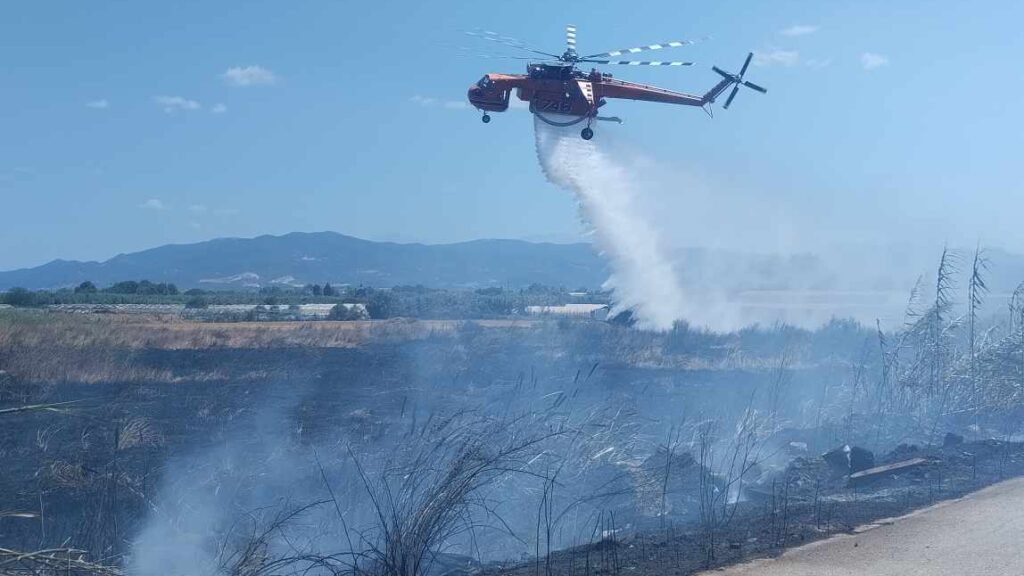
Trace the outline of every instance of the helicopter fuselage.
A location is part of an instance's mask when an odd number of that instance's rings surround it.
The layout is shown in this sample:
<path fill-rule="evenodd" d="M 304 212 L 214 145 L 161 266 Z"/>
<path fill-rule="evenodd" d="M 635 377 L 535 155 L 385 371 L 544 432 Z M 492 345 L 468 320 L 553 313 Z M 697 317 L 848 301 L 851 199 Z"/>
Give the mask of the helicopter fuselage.
<path fill-rule="evenodd" d="M 610 76 L 594 72 L 588 76 L 580 72 L 570 65 L 530 64 L 525 75 L 488 74 L 468 90 L 468 99 L 473 106 L 484 111 L 502 112 L 508 109 L 513 89 L 519 100 L 529 103 L 531 112 L 541 112 L 580 116 L 592 116 L 599 105 L 593 98 L 592 80 Z"/>
<path fill-rule="evenodd" d="M 469 103 L 482 112 L 481 120 L 485 123 L 492 121 L 488 112 L 503 112 L 508 110 L 513 89 L 519 99 L 529 103 L 529 109 L 535 116 L 549 124 L 564 127 L 586 121 L 580 136 L 588 140 L 594 136 L 590 125 L 594 119 L 621 122 L 619 118 L 598 116 L 598 111 L 609 98 L 616 98 L 701 107 L 711 115 L 710 105 L 728 88 L 733 88 L 723 107 L 727 109 L 742 85 L 764 94 L 765 89 L 743 78 L 755 54 L 749 53 L 739 73 L 734 74 L 712 66 L 713 71 L 723 77 L 711 89 L 699 96 L 616 79 L 593 68 L 588 74 L 578 70 L 576 65 L 587 64 L 672 67 L 692 66 L 694 62 L 651 60 L 616 60 L 619 56 L 686 46 L 694 42 L 689 40 L 677 40 L 591 54 L 580 55 L 577 51 L 577 27 L 571 24 L 565 27 L 565 50 L 561 55 L 538 49 L 513 38 L 485 30 L 466 34 L 535 55 L 546 56 L 546 61 L 527 64 L 527 74 L 487 74 L 468 90 Z M 548 115 L 562 115 L 554 119 Z M 496 56 L 518 58 L 523 56 Z"/>
<path fill-rule="evenodd" d="M 581 72 L 572 65 L 529 64 L 527 74 L 487 74 L 469 89 L 467 96 L 471 105 L 483 111 L 503 112 L 508 109 L 513 89 L 519 99 L 529 103 L 531 111 L 535 113 L 556 113 L 582 117 L 594 116 L 607 98 L 627 99 L 693 106 L 703 106 L 710 103 L 735 80 L 724 79 L 705 94 L 698 96 L 616 79 L 609 74 L 593 70 L 588 73 Z"/>
<path fill-rule="evenodd" d="M 587 121 L 582 134 L 585 139 L 592 137 L 591 122 L 595 119 L 622 121 L 616 118 L 598 118 L 598 110 L 610 99 L 623 99 L 701 107 L 709 106 L 728 88 L 733 87 L 725 105 L 727 109 L 741 84 L 763 93 L 764 88 L 742 79 L 753 56 L 750 52 L 739 74 L 734 74 L 712 67 L 722 78 L 704 94 L 696 95 L 620 80 L 594 69 L 587 74 L 576 68 L 576 60 L 554 64 L 528 64 L 527 74 L 487 74 L 469 88 L 467 96 L 471 105 L 483 112 L 482 120 L 486 123 L 491 119 L 488 112 L 505 112 L 509 107 L 513 89 L 519 100 L 529 103 L 529 110 L 550 125 L 567 126 Z M 627 61 L 618 63 L 640 65 L 657 63 Z M 553 119 L 551 115 L 567 116 L 571 119 Z"/>

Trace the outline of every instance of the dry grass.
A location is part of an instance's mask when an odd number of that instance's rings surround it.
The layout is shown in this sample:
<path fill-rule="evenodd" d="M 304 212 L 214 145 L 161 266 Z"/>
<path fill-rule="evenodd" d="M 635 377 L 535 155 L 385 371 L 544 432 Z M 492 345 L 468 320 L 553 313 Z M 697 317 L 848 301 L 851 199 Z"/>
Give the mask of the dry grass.
<path fill-rule="evenodd" d="M 120 569 L 102 564 L 89 561 L 85 551 L 64 547 L 26 552 L 0 548 L 0 575 L 30 574 L 34 575 L 91 576 L 119 576 L 123 574 Z"/>
<path fill-rule="evenodd" d="M 146 350 L 273 349 L 341 349 L 379 343 L 403 342 L 456 333 L 464 323 L 456 321 L 394 319 L 381 321 L 316 321 L 216 323 L 185 320 L 173 315 L 112 314 L 72 314 L 25 310 L 0 310 L 0 379 L 6 373 L 24 382 L 177 382 L 182 375 L 133 360 L 138 353 Z M 532 327 L 536 321 L 491 320 L 476 322 L 482 328 L 503 328 Z M 224 375 L 211 372 L 188 374 L 190 380 L 221 380 Z M 266 374 L 252 373 L 254 379 Z"/>
<path fill-rule="evenodd" d="M 446 333 L 454 330 L 459 323 L 450 321 L 414 321 L 404 320 L 339 322 L 327 321 L 221 323 L 207 323 L 184 320 L 170 315 L 94 315 L 7 311 L 0 314 L 0 349 L 43 347 L 79 348 L 154 349 L 261 348 L 290 347 L 341 348 L 358 346 L 371 341 L 418 339 L 438 332 Z"/>
<path fill-rule="evenodd" d="M 0 378 L 6 373 L 24 382 L 175 382 L 181 377 L 164 368 L 156 368 L 134 360 L 136 353 L 146 350 L 264 349 L 285 348 L 351 348 L 372 342 L 412 340 L 454 330 L 455 323 L 395 321 L 331 322 L 322 321 L 310 322 L 205 323 L 184 320 L 172 315 L 104 315 L 70 314 L 9 310 L 0 312 Z M 193 379 L 218 380 L 218 373 L 189 375 Z"/>

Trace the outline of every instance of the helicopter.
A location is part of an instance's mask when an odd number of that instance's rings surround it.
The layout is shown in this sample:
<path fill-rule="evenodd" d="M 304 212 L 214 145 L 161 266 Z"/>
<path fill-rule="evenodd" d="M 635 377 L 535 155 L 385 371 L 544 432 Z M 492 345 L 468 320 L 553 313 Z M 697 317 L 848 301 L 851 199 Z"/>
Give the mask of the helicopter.
<path fill-rule="evenodd" d="M 518 99 L 529 103 L 529 111 L 549 125 L 563 128 L 586 122 L 580 134 L 585 141 L 594 137 L 592 123 L 596 120 L 622 123 L 620 118 L 599 115 L 609 99 L 623 99 L 701 107 L 711 115 L 711 104 L 728 89 L 732 88 L 723 107 L 728 110 L 741 86 L 766 94 L 766 89 L 744 79 L 754 53 L 748 54 L 738 74 L 730 73 L 714 65 L 711 69 L 723 78 L 703 95 L 694 95 L 617 79 L 592 67 L 588 73 L 580 69 L 580 64 L 683 67 L 692 66 L 694 62 L 678 61 L 613 60 L 621 55 L 681 47 L 695 42 L 681 40 L 579 56 L 576 47 L 576 27 L 570 24 L 566 29 L 566 50 L 560 55 L 535 49 L 515 39 L 492 32 L 466 32 L 471 35 L 535 54 L 530 57 L 508 57 L 528 60 L 526 74 L 488 73 L 469 88 L 467 96 L 470 104 L 482 113 L 482 121 L 489 124 L 492 112 L 505 112 L 509 107 L 513 89 Z"/>

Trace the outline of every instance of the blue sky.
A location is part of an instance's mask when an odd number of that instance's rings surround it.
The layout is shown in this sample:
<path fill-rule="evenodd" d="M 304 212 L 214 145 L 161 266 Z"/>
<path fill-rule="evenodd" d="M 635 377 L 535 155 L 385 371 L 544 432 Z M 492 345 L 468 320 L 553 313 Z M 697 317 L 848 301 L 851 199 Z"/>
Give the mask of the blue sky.
<path fill-rule="evenodd" d="M 374 239 L 439 242 L 488 237 L 571 239 L 582 231 L 571 196 L 545 182 L 537 166 L 530 118 L 522 111 L 505 113 L 486 126 L 463 104 L 466 87 L 487 71 L 520 71 L 524 63 L 461 56 L 458 46 L 501 52 L 462 33 L 477 28 L 496 30 L 550 50 L 561 49 L 564 24 L 578 25 L 580 51 L 591 52 L 671 39 L 713 37 L 671 54 L 700 64 L 690 69 L 614 69 L 618 76 L 700 94 L 716 81 L 710 64 L 736 69 L 749 49 L 760 54 L 748 77 L 770 89 L 764 96 L 747 91 L 712 121 L 697 109 L 614 102 L 614 113 L 627 119 L 615 138 L 703 190 L 698 201 L 683 189 L 663 202 L 662 219 L 676 211 L 702 215 L 673 240 L 681 244 L 715 243 L 736 248 L 812 249 L 824 242 L 884 244 L 899 241 L 986 243 L 1024 251 L 1024 229 L 1014 219 L 1024 208 L 1019 172 L 1024 114 L 1020 108 L 1023 5 L 1017 2 L 877 1 L 684 2 L 666 0 L 626 3 L 562 2 L 394 2 L 221 2 L 41 1 L 0 4 L 0 270 L 39 264 L 54 258 L 97 259 L 165 243 L 305 230 L 332 230 Z"/>

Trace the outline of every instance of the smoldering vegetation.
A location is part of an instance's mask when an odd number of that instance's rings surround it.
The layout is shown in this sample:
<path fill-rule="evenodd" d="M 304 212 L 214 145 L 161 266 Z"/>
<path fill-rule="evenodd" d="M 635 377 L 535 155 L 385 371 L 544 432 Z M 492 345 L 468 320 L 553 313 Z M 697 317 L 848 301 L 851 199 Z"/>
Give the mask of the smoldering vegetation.
<path fill-rule="evenodd" d="M 285 340 L 250 346 L 131 346 L 113 337 L 74 338 L 77 319 L 5 313 L 0 328 L 0 459 L 0 574 L 294 574 L 432 575 L 481 573 L 687 573 L 845 530 L 1024 472 L 1020 425 L 1024 398 L 1024 289 L 1017 290 L 1006 309 L 987 308 L 984 253 L 972 257 L 943 254 L 937 275 L 922 281 L 910 296 L 904 325 L 889 331 L 838 319 L 813 331 L 778 325 L 718 334 L 680 324 L 664 334 L 600 322 L 561 320 L 520 327 L 461 323 L 446 331 L 397 330 L 340 347 L 292 346 Z M 32 335 L 56 322 L 69 332 L 52 346 Z M 82 359 L 106 358 L 102 378 Z M 24 357 L 45 358 L 47 371 L 33 371 Z"/>

